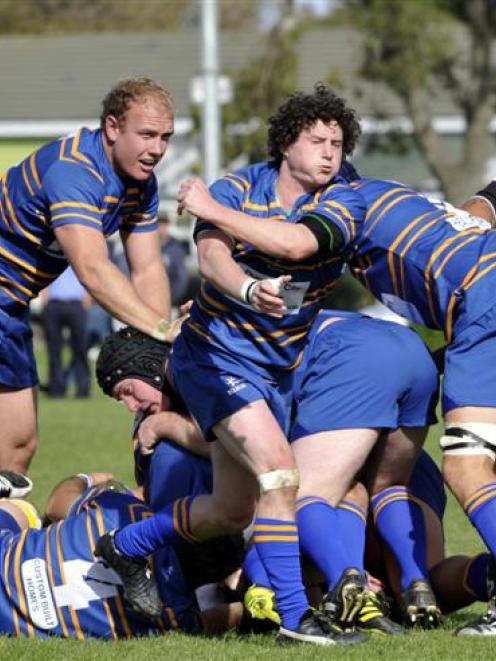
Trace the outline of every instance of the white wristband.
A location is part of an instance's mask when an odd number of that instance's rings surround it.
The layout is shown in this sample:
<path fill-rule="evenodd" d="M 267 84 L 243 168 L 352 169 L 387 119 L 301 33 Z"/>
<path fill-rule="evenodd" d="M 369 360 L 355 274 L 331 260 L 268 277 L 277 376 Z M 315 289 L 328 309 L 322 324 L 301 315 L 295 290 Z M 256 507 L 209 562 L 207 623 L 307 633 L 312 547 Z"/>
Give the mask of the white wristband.
<path fill-rule="evenodd" d="M 257 282 L 258 281 L 254 278 L 247 278 L 243 283 L 240 290 L 240 297 L 242 301 L 242 302 L 247 303 L 249 304 L 250 302 L 247 295 L 248 291 L 252 284 Z"/>
<path fill-rule="evenodd" d="M 94 482 L 94 481 L 90 474 L 80 473 L 75 476 L 82 480 L 86 482 L 87 488 L 91 488 L 93 486 Z"/>

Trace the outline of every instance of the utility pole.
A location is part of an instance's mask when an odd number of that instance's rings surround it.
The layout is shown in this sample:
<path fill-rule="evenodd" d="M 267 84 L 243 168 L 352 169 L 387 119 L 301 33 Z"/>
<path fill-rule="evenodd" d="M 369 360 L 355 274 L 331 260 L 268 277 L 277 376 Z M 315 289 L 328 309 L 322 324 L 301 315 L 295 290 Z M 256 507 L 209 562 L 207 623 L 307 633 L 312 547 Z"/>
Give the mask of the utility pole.
<path fill-rule="evenodd" d="M 221 121 L 218 94 L 218 0 L 200 0 L 201 7 L 202 41 L 202 57 L 201 68 L 204 86 L 204 92 L 202 126 L 202 148 L 203 176 L 207 184 L 210 184 L 219 177 L 221 164 Z"/>

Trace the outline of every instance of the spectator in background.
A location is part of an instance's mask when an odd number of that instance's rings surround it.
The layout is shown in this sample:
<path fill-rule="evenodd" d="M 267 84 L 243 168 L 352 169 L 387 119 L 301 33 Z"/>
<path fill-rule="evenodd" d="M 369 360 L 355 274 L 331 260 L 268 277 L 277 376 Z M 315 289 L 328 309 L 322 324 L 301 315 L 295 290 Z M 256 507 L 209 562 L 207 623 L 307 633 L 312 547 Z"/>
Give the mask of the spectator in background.
<path fill-rule="evenodd" d="M 169 278 L 171 297 L 171 305 L 177 306 L 184 302 L 189 280 L 189 274 L 186 262 L 187 253 L 183 244 L 177 239 L 170 234 L 170 218 L 166 212 L 159 211 L 159 227 L 160 249 L 163 263 L 166 269 Z"/>
<path fill-rule="evenodd" d="M 79 281 L 71 267 L 68 267 L 46 290 L 46 302 L 42 314 L 42 322 L 48 357 L 48 381 L 45 387 L 46 394 L 51 397 L 65 397 L 69 375 L 73 375 L 76 388 L 76 397 L 88 397 L 90 392 L 90 372 L 87 355 L 87 321 L 88 309 L 91 304 L 91 298 Z M 68 368 L 64 369 L 62 354 L 65 342 L 64 330 L 69 330 L 69 343 L 71 351 L 71 360 Z"/>

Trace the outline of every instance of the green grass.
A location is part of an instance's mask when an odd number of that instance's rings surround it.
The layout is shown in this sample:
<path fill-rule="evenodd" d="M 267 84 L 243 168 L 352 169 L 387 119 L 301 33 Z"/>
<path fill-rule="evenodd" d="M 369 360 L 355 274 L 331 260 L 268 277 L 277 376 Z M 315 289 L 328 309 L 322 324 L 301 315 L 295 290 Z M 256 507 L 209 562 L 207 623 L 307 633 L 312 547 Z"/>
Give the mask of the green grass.
<path fill-rule="evenodd" d="M 433 632 L 416 632 L 403 639 L 374 639 L 366 644 L 351 648 L 279 647 L 271 636 L 241 637 L 232 634 L 216 639 L 195 638 L 180 634 L 171 634 L 164 638 L 128 641 L 113 643 L 54 640 L 44 641 L 13 640 L 0 637 L 0 656 L 2 660 L 34 658 L 38 661 L 94 659 L 137 660 L 165 658 L 177 661 L 227 659 L 238 659 L 282 661 L 336 658 L 345 660 L 396 659 L 417 661 L 421 659 L 487 659 L 496 653 L 496 640 L 465 640 L 452 637 L 452 629 L 481 611 L 483 606 L 477 605 L 446 619 L 443 629 Z M 41 394 L 39 404 L 41 445 L 32 465 L 31 475 L 35 483 L 33 500 L 41 509 L 51 488 L 56 482 L 69 474 L 94 470 L 112 472 L 129 483 L 133 480 L 130 447 L 131 417 L 122 406 L 103 396 L 94 387 L 92 399 L 78 400 L 71 397 L 61 400 L 50 400 Z M 482 546 L 463 514 L 450 497 L 446 521 L 448 553 L 472 553 L 481 550 Z M 440 458 L 436 445 L 440 428 L 433 428 L 429 437 L 428 445 L 435 457 Z M 40 356 L 40 366 L 43 377 L 44 356 Z"/>

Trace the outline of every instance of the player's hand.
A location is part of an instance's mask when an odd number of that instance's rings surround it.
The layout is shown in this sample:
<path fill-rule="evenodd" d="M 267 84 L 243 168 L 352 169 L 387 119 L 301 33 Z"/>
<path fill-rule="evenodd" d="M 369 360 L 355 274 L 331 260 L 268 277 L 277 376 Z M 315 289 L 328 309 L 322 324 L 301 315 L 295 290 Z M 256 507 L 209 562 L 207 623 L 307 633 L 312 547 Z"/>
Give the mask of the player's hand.
<path fill-rule="evenodd" d="M 182 316 L 189 315 L 191 309 L 193 304 L 193 301 L 194 300 L 190 299 L 184 303 L 179 307 L 179 311 L 181 315 Z"/>
<path fill-rule="evenodd" d="M 215 215 L 215 211 L 219 205 L 212 197 L 206 184 L 200 179 L 195 177 L 185 180 L 180 186 L 177 195 L 177 199 L 178 205 L 177 209 L 179 216 L 184 209 L 194 216 L 198 216 L 208 220 L 213 220 L 212 215 Z"/>
<path fill-rule="evenodd" d="M 141 423 L 137 431 L 137 438 L 141 454 L 144 456 L 152 454 L 154 451 L 154 447 L 158 440 L 158 436 L 156 424 L 158 414 L 153 414 L 146 417 Z"/>
<path fill-rule="evenodd" d="M 287 312 L 285 302 L 281 294 L 282 286 L 291 280 L 291 276 L 285 275 L 278 278 L 269 278 L 259 281 L 253 288 L 250 298 L 250 303 L 257 312 L 260 312 L 276 318 L 282 318 Z"/>

